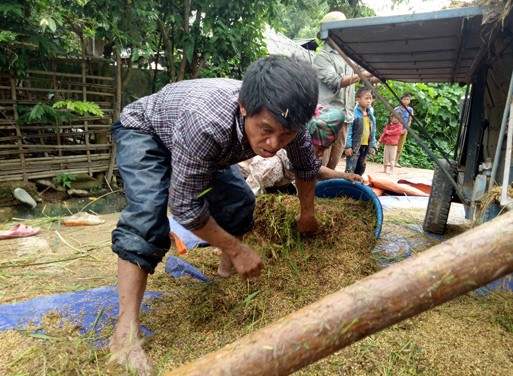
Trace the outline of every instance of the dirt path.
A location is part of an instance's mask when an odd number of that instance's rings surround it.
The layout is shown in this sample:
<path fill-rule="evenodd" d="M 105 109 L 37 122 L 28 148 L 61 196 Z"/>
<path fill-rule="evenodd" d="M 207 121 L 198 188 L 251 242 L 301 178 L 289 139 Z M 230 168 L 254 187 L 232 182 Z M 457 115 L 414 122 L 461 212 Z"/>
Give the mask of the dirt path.
<path fill-rule="evenodd" d="M 412 168 L 406 167 L 398 168 L 394 168 L 393 173 L 383 174 L 383 165 L 378 163 L 371 162 L 367 162 L 366 173 L 373 177 L 387 179 L 392 181 L 396 181 L 400 179 L 415 179 L 419 178 L 424 179 L 432 179 L 433 175 L 433 170 L 428 169 Z M 337 170 L 344 171 L 345 167 L 345 161 L 342 159 L 337 167 Z"/>

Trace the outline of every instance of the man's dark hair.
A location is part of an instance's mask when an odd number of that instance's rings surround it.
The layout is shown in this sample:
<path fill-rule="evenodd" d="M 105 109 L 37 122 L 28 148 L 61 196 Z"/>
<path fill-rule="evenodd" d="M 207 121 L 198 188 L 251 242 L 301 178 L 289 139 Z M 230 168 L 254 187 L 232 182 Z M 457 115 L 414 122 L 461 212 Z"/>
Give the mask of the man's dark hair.
<path fill-rule="evenodd" d="M 305 127 L 307 122 L 313 117 L 318 100 L 318 84 L 316 76 L 311 67 L 286 56 L 271 55 L 257 60 L 250 65 L 244 76 L 239 96 L 239 101 L 245 108 L 249 117 L 265 109 L 287 130 L 296 130 Z"/>
<path fill-rule="evenodd" d="M 404 93 L 401 97 L 400 99 L 407 98 L 405 97 L 410 98 L 411 98 L 411 95 L 408 93 Z"/>
<path fill-rule="evenodd" d="M 356 98 L 360 98 L 363 94 L 367 92 L 371 92 L 372 93 L 371 89 L 365 86 L 362 86 L 358 88 L 355 95 Z"/>

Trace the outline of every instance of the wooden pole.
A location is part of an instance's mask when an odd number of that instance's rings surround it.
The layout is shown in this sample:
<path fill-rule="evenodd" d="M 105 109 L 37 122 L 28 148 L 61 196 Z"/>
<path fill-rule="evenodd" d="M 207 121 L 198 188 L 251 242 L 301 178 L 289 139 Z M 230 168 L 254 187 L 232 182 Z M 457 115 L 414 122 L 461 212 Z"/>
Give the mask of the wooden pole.
<path fill-rule="evenodd" d="M 25 155 L 23 152 L 23 136 L 20 127 L 17 123 L 19 116 L 16 103 L 17 97 L 15 78 L 10 77 L 9 80 L 10 82 L 11 96 L 14 102 L 13 105 L 14 121 L 13 126 L 15 127 L 16 133 L 16 142 L 18 150 L 20 157 L 20 161 L 23 180 L 24 182 L 28 182 L 28 178 L 25 171 L 26 167 L 25 160 Z"/>
<path fill-rule="evenodd" d="M 118 120 L 121 112 L 122 96 L 122 64 L 119 47 L 117 46 L 115 47 L 116 59 L 116 92 L 114 104 L 112 123 Z M 113 177 L 116 160 L 115 158 L 116 152 L 116 146 L 114 141 L 112 138 L 111 142 L 110 155 L 106 177 L 105 178 L 108 186 L 110 187 L 113 182 Z"/>
<path fill-rule="evenodd" d="M 193 362 L 167 373 L 166 376 L 219 375 L 287 375 L 369 335 L 434 307 L 486 284 L 513 271 L 513 212 L 508 212 L 491 221 L 444 242 L 411 258 L 380 271 L 279 320 L 268 326 Z"/>
<path fill-rule="evenodd" d="M 513 145 L 513 133 L 512 135 L 513 127 L 513 101 L 510 97 L 510 102 L 505 104 L 505 113 L 507 110 L 507 106 L 510 105 L 509 114 L 509 119 L 507 131 L 506 153 L 505 156 L 504 169 L 502 187 L 500 202 L 502 206 L 508 205 L 511 201 L 508 195 L 508 190 L 510 182 L 511 157 Z"/>

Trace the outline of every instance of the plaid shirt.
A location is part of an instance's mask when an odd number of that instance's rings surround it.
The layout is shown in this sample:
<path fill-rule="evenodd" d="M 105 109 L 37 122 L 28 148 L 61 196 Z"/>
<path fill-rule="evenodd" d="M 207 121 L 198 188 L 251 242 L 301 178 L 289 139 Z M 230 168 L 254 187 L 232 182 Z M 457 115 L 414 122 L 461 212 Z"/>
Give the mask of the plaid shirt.
<path fill-rule="evenodd" d="M 229 79 L 202 79 L 183 81 L 168 85 L 155 94 L 143 98 L 125 107 L 121 115 L 121 122 L 124 127 L 136 129 L 157 135 L 169 150 L 171 154 L 172 171 L 170 197 L 170 207 L 174 217 L 181 225 L 190 230 L 196 230 L 204 227 L 209 218 L 208 204 L 201 193 L 208 189 L 213 173 L 224 170 L 231 165 L 250 158 L 255 155 L 246 137 L 244 127 L 244 119 L 240 113 L 238 99 L 241 82 Z M 291 171 L 300 179 L 311 182 L 316 176 L 321 164 L 315 157 L 309 134 L 305 127 L 286 148 L 291 164 Z"/>

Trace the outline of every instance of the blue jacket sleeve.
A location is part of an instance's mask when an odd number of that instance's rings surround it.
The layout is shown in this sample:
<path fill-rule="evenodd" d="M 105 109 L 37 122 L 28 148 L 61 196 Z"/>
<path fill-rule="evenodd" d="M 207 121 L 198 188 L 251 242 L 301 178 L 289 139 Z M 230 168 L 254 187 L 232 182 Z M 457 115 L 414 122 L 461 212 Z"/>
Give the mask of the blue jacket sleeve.
<path fill-rule="evenodd" d="M 354 119 L 350 124 L 348 128 L 348 132 L 346 138 L 345 148 L 352 148 L 353 129 L 353 125 Z"/>
<path fill-rule="evenodd" d="M 376 119 L 373 113 L 374 112 L 369 111 L 370 118 L 372 122 L 371 127 L 370 147 L 371 148 L 377 149 L 376 144 L 377 144 L 376 139 Z"/>
<path fill-rule="evenodd" d="M 371 129 L 371 143 L 370 147 L 376 149 L 376 143 L 377 145 L 376 138 L 376 129 L 375 120 L 374 123 Z"/>

